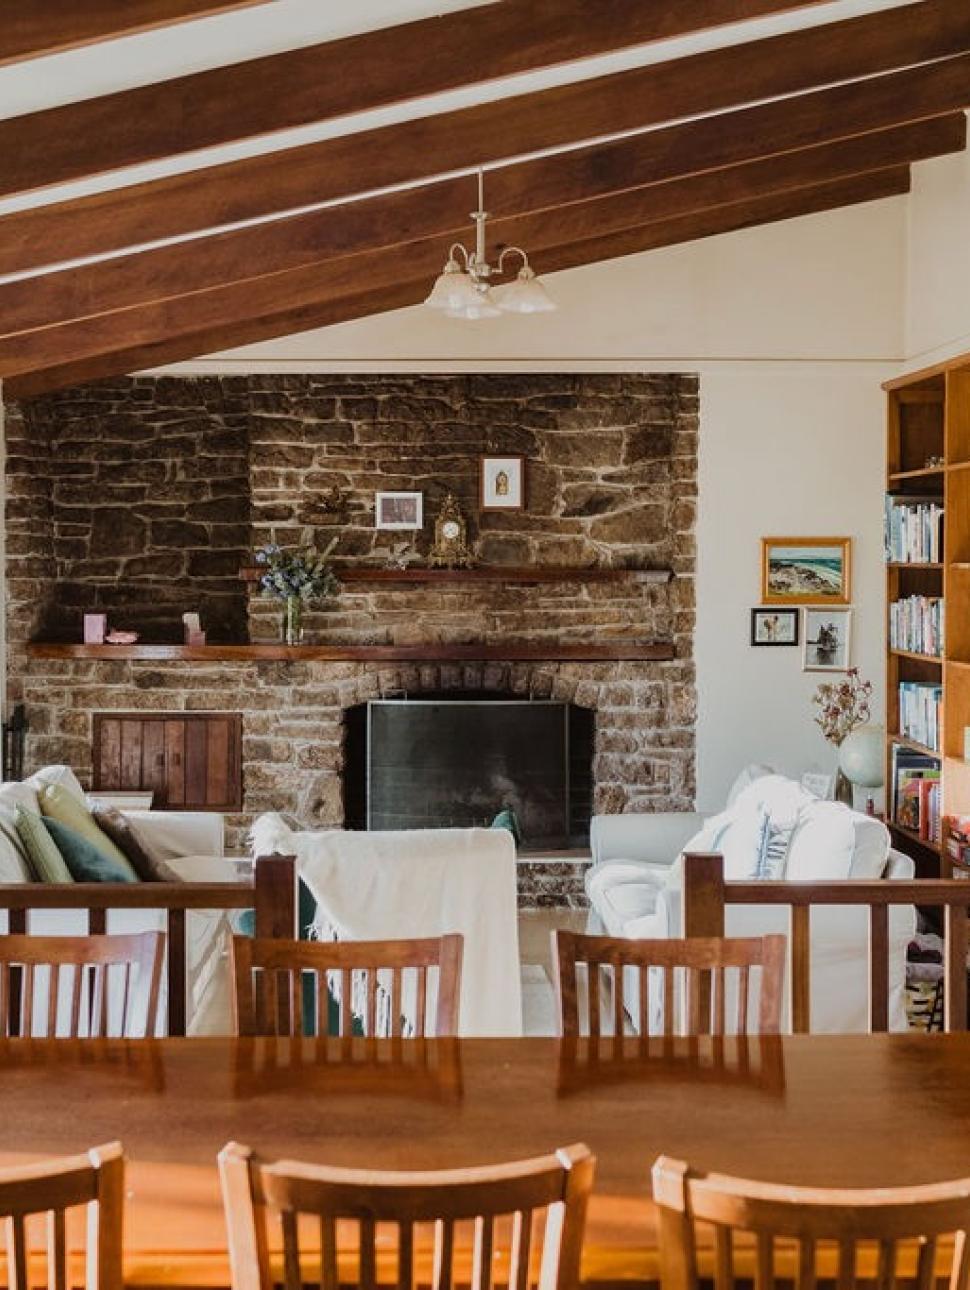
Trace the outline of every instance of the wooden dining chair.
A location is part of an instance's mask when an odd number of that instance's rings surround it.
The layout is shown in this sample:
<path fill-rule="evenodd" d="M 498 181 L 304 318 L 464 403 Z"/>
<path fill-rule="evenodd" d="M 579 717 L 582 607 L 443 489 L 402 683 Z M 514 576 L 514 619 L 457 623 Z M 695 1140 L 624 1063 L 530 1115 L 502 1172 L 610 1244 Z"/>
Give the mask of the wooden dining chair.
<path fill-rule="evenodd" d="M 12 1290 L 23 1290 L 39 1284 L 39 1275 L 30 1265 L 42 1250 L 45 1261 L 47 1290 L 73 1290 L 81 1279 L 69 1273 L 67 1251 L 67 1213 L 76 1207 L 87 1206 L 85 1290 L 123 1290 L 122 1241 L 122 1219 L 124 1199 L 124 1162 L 121 1144 L 116 1142 L 89 1150 L 86 1154 L 0 1170 L 0 1217 L 6 1220 L 6 1285 Z"/>
<path fill-rule="evenodd" d="M 428 1017 L 433 1007 L 435 1037 L 454 1036 L 458 1033 L 463 942 L 462 935 L 452 934 L 434 938 L 384 941 L 306 941 L 233 937 L 234 1022 L 237 1035 L 354 1035 L 422 1038 L 428 1036 Z"/>
<path fill-rule="evenodd" d="M 0 935 L 0 1037 L 107 1037 L 111 1028 L 124 1037 L 140 1038 L 155 1035 L 165 943 L 164 932 L 149 932 L 125 935 L 62 936 Z"/>
<path fill-rule="evenodd" d="M 728 994 L 735 993 L 733 1033 L 776 1034 L 780 1028 L 787 939 L 780 934 L 755 938 L 707 938 L 642 940 L 584 935 L 560 930 L 553 933 L 553 957 L 562 1036 L 622 1036 L 628 1014 L 642 1036 L 650 1032 L 651 1002 L 662 1011 L 662 1034 L 723 1034 L 727 1032 Z M 759 970 L 758 1022 L 750 1030 L 751 969 Z M 609 986 L 608 1026 L 602 1025 L 601 986 Z"/>
<path fill-rule="evenodd" d="M 652 1169 L 653 1197 L 659 1210 L 662 1290 L 699 1290 L 701 1276 L 717 1290 L 732 1290 L 736 1278 L 753 1281 L 758 1290 L 773 1290 L 777 1278 L 798 1290 L 813 1290 L 819 1280 L 833 1281 L 840 1290 L 849 1290 L 860 1282 L 891 1290 L 899 1278 L 924 1290 L 931 1290 L 942 1273 L 937 1265 L 950 1258 L 949 1290 L 965 1290 L 970 1276 L 970 1177 L 938 1184 L 865 1190 L 813 1188 L 763 1183 L 723 1175 L 696 1173 L 681 1161 L 660 1156 Z M 705 1248 L 712 1253 L 711 1267 L 699 1268 Z M 698 1237 L 697 1224 L 712 1229 L 712 1238 Z"/>
<path fill-rule="evenodd" d="M 374 1290 L 378 1283 L 408 1290 L 417 1285 L 439 1290 L 470 1284 L 477 1290 L 491 1290 L 493 1284 L 515 1290 L 571 1290 L 579 1284 L 582 1239 L 595 1162 L 588 1148 L 578 1144 L 543 1157 L 492 1166 L 431 1172 L 385 1172 L 318 1166 L 288 1161 L 264 1165 L 247 1147 L 229 1143 L 218 1156 L 228 1234 L 232 1290 L 271 1290 L 281 1279 L 271 1265 L 270 1252 L 282 1246 L 283 1290 L 298 1290 L 310 1280 L 329 1290 L 351 1283 L 363 1290 Z"/>

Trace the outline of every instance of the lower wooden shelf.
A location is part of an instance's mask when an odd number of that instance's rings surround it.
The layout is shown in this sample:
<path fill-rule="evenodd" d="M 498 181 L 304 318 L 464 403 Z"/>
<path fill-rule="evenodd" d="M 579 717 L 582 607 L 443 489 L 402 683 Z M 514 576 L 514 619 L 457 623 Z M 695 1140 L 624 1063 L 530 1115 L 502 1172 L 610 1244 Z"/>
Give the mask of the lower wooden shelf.
<path fill-rule="evenodd" d="M 28 657 L 62 660 L 76 659 L 213 662 L 331 661 L 391 662 L 530 661 L 554 662 L 559 661 L 669 661 L 675 657 L 674 647 L 668 642 L 640 643 L 623 639 L 586 643 L 451 644 L 383 645 L 300 645 L 267 644 L 190 646 L 171 644 L 141 644 L 123 646 L 36 642 L 27 645 Z"/>
<path fill-rule="evenodd" d="M 938 855 L 942 854 L 942 847 L 940 843 L 921 838 L 917 831 L 894 823 L 887 823 L 891 833 L 897 834 L 905 838 L 931 853 Z"/>

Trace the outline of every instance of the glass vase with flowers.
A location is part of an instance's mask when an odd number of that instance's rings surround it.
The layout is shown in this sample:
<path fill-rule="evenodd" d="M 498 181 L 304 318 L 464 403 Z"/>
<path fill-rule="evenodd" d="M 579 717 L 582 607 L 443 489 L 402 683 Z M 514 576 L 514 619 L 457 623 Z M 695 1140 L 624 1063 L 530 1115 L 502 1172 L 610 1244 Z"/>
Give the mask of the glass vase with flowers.
<path fill-rule="evenodd" d="M 303 610 L 309 603 L 334 597 L 341 587 L 329 560 L 338 542 L 336 537 L 320 552 L 314 547 L 307 536 L 299 547 L 284 548 L 272 541 L 255 551 L 255 562 L 261 569 L 259 583 L 263 593 L 283 602 L 282 640 L 287 646 L 298 645 L 303 641 Z"/>

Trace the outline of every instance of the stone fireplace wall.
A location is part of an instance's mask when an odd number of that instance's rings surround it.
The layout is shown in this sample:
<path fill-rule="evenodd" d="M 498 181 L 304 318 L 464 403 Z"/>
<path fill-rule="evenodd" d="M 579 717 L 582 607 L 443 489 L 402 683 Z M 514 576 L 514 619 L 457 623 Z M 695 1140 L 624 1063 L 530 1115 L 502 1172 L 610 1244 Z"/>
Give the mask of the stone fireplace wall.
<path fill-rule="evenodd" d="M 478 688 L 565 699 L 596 710 L 594 792 L 597 811 L 689 809 L 694 795 L 694 534 L 697 451 L 697 378 L 689 375 L 543 375 L 474 376 L 251 376 L 195 378 L 129 378 L 68 391 L 7 409 L 8 696 L 27 704 L 29 767 L 62 759 L 90 778 L 92 714 L 102 710 L 229 710 L 243 712 L 244 812 L 230 819 L 230 841 L 238 847 L 254 814 L 278 808 L 306 826 L 341 824 L 342 710 L 378 694 Z M 410 643 L 671 640 L 676 654 L 671 662 L 535 664 L 206 663 L 30 658 L 23 647 L 29 639 L 80 640 L 83 609 L 104 608 L 115 625 L 135 627 L 146 640 L 178 640 L 182 611 L 200 610 L 212 641 L 278 640 L 279 608 L 250 592 L 237 575 L 255 543 L 297 541 L 306 529 L 318 544 L 338 534 L 341 560 L 382 565 L 392 545 L 410 536 L 373 528 L 374 491 L 411 488 L 424 492 L 425 526 L 415 545 L 419 559 L 428 554 L 437 507 L 447 490 L 459 496 L 478 561 L 490 564 L 593 564 L 674 570 L 670 584 L 573 582 L 537 587 L 492 584 L 346 590 L 307 618 L 309 642 Z M 522 453 L 527 457 L 527 510 L 495 514 L 478 512 L 478 459 L 481 452 Z"/>

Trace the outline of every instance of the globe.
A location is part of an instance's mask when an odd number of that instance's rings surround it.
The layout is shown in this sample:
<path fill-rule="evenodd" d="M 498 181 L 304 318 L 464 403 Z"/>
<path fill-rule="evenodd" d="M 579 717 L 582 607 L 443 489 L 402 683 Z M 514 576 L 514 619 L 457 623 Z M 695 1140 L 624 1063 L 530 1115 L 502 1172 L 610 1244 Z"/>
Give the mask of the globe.
<path fill-rule="evenodd" d="M 875 788 L 883 784 L 884 776 L 884 760 L 885 752 L 883 727 L 873 724 L 867 724 L 857 727 L 846 736 L 839 749 L 839 768 L 850 782 L 861 787 Z"/>

